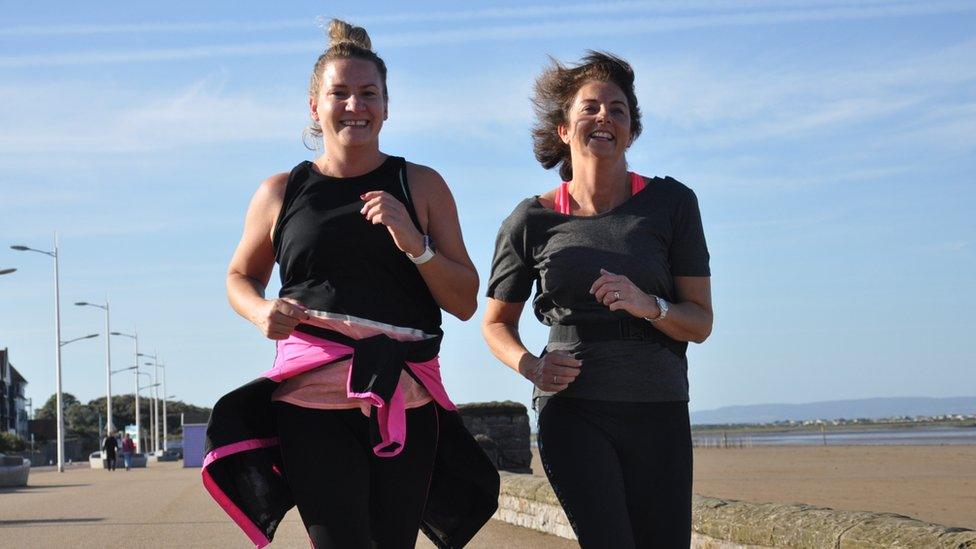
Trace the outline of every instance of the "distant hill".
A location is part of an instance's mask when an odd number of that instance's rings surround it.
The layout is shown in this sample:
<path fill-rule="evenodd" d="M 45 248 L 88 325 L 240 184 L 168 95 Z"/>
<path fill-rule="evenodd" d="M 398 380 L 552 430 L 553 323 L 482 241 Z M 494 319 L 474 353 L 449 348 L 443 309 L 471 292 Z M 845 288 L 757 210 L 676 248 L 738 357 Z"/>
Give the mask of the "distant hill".
<path fill-rule="evenodd" d="M 692 424 L 767 423 L 783 420 L 847 419 L 860 418 L 878 419 L 899 416 L 933 416 L 947 414 L 976 414 L 976 397 L 929 398 L 925 397 L 894 397 L 892 398 L 878 398 L 828 401 L 799 404 L 766 404 L 731 406 L 711 410 L 695 411 L 691 413 Z"/>

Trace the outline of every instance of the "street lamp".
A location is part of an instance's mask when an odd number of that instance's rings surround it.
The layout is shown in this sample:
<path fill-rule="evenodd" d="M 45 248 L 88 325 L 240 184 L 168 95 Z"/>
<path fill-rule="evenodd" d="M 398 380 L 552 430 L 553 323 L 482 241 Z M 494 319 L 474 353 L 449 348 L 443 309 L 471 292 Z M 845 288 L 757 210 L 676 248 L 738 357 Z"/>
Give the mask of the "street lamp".
<path fill-rule="evenodd" d="M 163 397 L 162 402 L 162 412 L 163 416 L 162 423 L 163 424 L 162 429 L 163 449 L 164 451 L 168 450 L 168 439 L 167 416 L 167 409 L 166 405 L 167 401 L 166 390 L 166 377 L 167 367 L 163 364 L 159 364 L 159 367 L 162 368 L 163 375 L 162 384 Z"/>
<path fill-rule="evenodd" d="M 148 453 L 154 453 L 154 449 L 152 447 L 152 441 L 151 436 L 152 428 L 152 408 L 151 404 L 152 402 L 150 399 L 150 408 L 149 412 L 150 416 L 150 433 Z M 146 372 L 137 371 L 137 380 L 139 376 L 148 376 L 150 384 L 152 381 L 152 375 Z M 137 392 L 154 387 L 154 384 L 143 386 L 137 386 Z M 141 432 L 140 437 L 141 439 Z"/>
<path fill-rule="evenodd" d="M 16 272 L 17 268 L 6 268 L 4 269 L 0 269 L 0 275 L 10 274 L 11 273 Z"/>
<path fill-rule="evenodd" d="M 158 400 L 158 391 L 154 390 L 150 395 L 150 431 L 151 449 L 154 454 L 159 449 Z M 154 354 L 140 353 L 138 356 L 152 359 L 152 362 L 145 362 L 144 365 L 153 366 L 153 372 L 152 381 L 158 384 L 158 369 L 157 365 L 158 361 L 157 354 L 154 349 Z"/>
<path fill-rule="evenodd" d="M 110 337 L 106 337 L 106 400 L 107 422 L 107 430 L 109 433 L 114 432 L 112 408 L 111 373 L 111 358 Z M 99 308 L 105 310 L 105 332 L 110 334 L 110 307 L 107 297 L 104 305 L 82 301 L 74 303 L 77 306 L 89 306 Z"/>
<path fill-rule="evenodd" d="M 90 334 L 82 336 L 68 340 L 62 341 L 60 343 L 61 348 L 62 347 L 71 343 L 82 340 L 87 339 L 98 337 L 99 333 L 93 333 L 95 334 Z"/>
<path fill-rule="evenodd" d="M 143 447 L 141 437 L 141 428 L 139 403 L 140 404 L 138 386 L 139 365 L 138 338 L 137 333 L 131 334 L 112 331 L 110 334 L 116 336 L 127 337 L 133 339 L 135 344 L 135 361 L 134 366 L 130 368 L 135 370 L 134 381 L 135 379 L 135 393 L 134 397 L 136 429 L 136 453 L 142 453 Z"/>
<path fill-rule="evenodd" d="M 152 390 L 149 393 L 149 435 L 147 453 L 154 454 L 156 453 L 156 444 L 154 439 L 156 435 L 156 431 L 153 427 L 156 417 L 153 411 L 153 405 Z M 153 375 L 147 372 L 139 372 L 139 375 L 148 377 L 150 385 L 145 385 L 139 388 L 140 391 L 144 389 L 150 389 L 160 384 L 159 383 L 153 384 Z"/>
<path fill-rule="evenodd" d="M 11 245 L 11 249 L 18 251 L 30 251 L 50 256 L 54 259 L 55 303 L 55 341 L 56 377 L 56 397 L 57 445 L 57 471 L 64 472 L 64 422 L 62 406 L 61 351 L 62 344 L 60 334 L 60 304 L 58 237 L 55 231 L 54 238 L 54 251 L 39 250 L 20 245 Z"/>
<path fill-rule="evenodd" d="M 155 433 L 153 437 L 154 451 L 158 451 L 160 447 L 160 438 L 162 439 L 163 449 L 167 449 L 167 429 L 165 389 L 166 370 L 164 364 L 159 363 L 156 355 L 150 355 L 142 354 L 141 356 L 152 358 L 154 362 L 144 362 L 147 366 L 152 365 L 154 368 L 154 380 L 157 386 L 160 385 L 158 377 L 159 369 L 163 368 L 163 379 L 161 385 L 163 393 L 162 404 L 162 434 L 160 434 L 160 417 L 159 402 L 160 400 L 158 387 L 153 393 L 153 400 L 152 409 L 154 413 L 154 419 L 151 420 Z"/>

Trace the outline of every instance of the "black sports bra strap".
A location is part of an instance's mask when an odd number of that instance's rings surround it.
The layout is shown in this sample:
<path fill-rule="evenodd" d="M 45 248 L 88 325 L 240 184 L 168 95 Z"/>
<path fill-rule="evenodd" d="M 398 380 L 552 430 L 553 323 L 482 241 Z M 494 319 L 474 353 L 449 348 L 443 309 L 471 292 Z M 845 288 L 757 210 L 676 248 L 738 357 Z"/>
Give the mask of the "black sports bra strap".
<path fill-rule="evenodd" d="M 400 158 L 400 165 L 397 171 L 397 182 L 400 186 L 406 201 L 405 206 L 415 226 L 422 234 L 426 234 L 426 230 L 421 225 L 415 210 L 415 205 L 410 192 L 407 177 L 407 163 L 404 158 Z"/>

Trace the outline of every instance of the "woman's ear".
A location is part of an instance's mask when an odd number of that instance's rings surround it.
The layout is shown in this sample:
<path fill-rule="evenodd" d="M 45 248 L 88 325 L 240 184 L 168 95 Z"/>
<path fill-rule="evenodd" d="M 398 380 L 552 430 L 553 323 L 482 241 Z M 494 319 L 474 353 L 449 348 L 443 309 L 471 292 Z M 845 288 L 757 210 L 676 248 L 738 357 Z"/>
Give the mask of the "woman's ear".
<path fill-rule="evenodd" d="M 570 140 L 570 136 L 567 127 L 563 124 L 559 124 L 557 127 L 557 133 L 564 144 L 569 144 Z"/>
<path fill-rule="evenodd" d="M 313 121 L 318 122 L 317 105 L 317 97 L 309 95 L 309 102 L 310 116 Z"/>

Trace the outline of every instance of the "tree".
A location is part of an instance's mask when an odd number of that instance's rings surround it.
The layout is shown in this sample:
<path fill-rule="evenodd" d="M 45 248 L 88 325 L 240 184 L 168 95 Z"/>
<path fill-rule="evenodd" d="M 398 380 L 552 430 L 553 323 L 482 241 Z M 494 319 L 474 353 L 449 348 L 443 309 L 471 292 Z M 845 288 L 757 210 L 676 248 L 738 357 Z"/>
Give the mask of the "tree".
<path fill-rule="evenodd" d="M 99 426 L 99 415 L 97 411 L 87 404 L 82 404 L 72 393 L 62 392 L 62 399 L 63 413 L 65 432 L 65 438 L 79 438 L 86 452 L 98 448 L 100 439 Z M 41 408 L 36 411 L 35 418 L 40 419 L 56 419 L 56 394 L 50 397 Z"/>
<path fill-rule="evenodd" d="M 73 394 L 62 392 L 62 399 L 66 436 L 80 438 L 86 448 L 98 449 L 103 432 L 99 432 L 100 422 L 104 430 L 107 419 L 105 398 L 96 398 L 83 405 Z M 168 436 L 182 436 L 181 414 L 187 412 L 208 415 L 212 409 L 188 404 L 181 401 L 169 401 L 166 409 Z M 135 425 L 134 398 L 133 394 L 113 395 L 113 422 L 116 429 L 121 430 L 125 425 Z M 36 419 L 56 419 L 56 395 L 52 395 L 35 414 Z M 140 420 L 145 435 L 150 429 L 149 423 L 151 399 L 140 397 Z M 163 423 L 160 417 L 160 429 Z M 158 409 L 162 412 L 161 404 Z"/>
<path fill-rule="evenodd" d="M 36 419 L 56 419 L 56 394 L 52 394 L 50 398 L 45 402 L 43 406 L 36 411 L 35 416 Z M 62 402 L 63 410 L 78 402 L 77 398 L 70 393 L 62 392 Z"/>
<path fill-rule="evenodd" d="M 185 412 L 194 412 L 209 415 L 211 409 L 188 404 L 181 401 L 168 401 L 166 408 L 166 425 L 169 435 L 176 436 L 181 436 L 181 414 Z M 134 397 L 131 393 L 122 395 L 113 395 L 112 399 L 113 407 L 113 419 L 116 429 L 121 429 L 126 425 L 135 425 L 134 402 Z M 150 398 L 140 397 L 141 424 L 143 429 L 147 429 L 149 425 Z M 106 417 L 105 407 L 105 397 L 90 400 L 88 405 L 103 417 Z M 162 418 L 160 418 L 160 429 L 163 425 Z M 158 410 L 162 413 L 161 403 Z"/>

